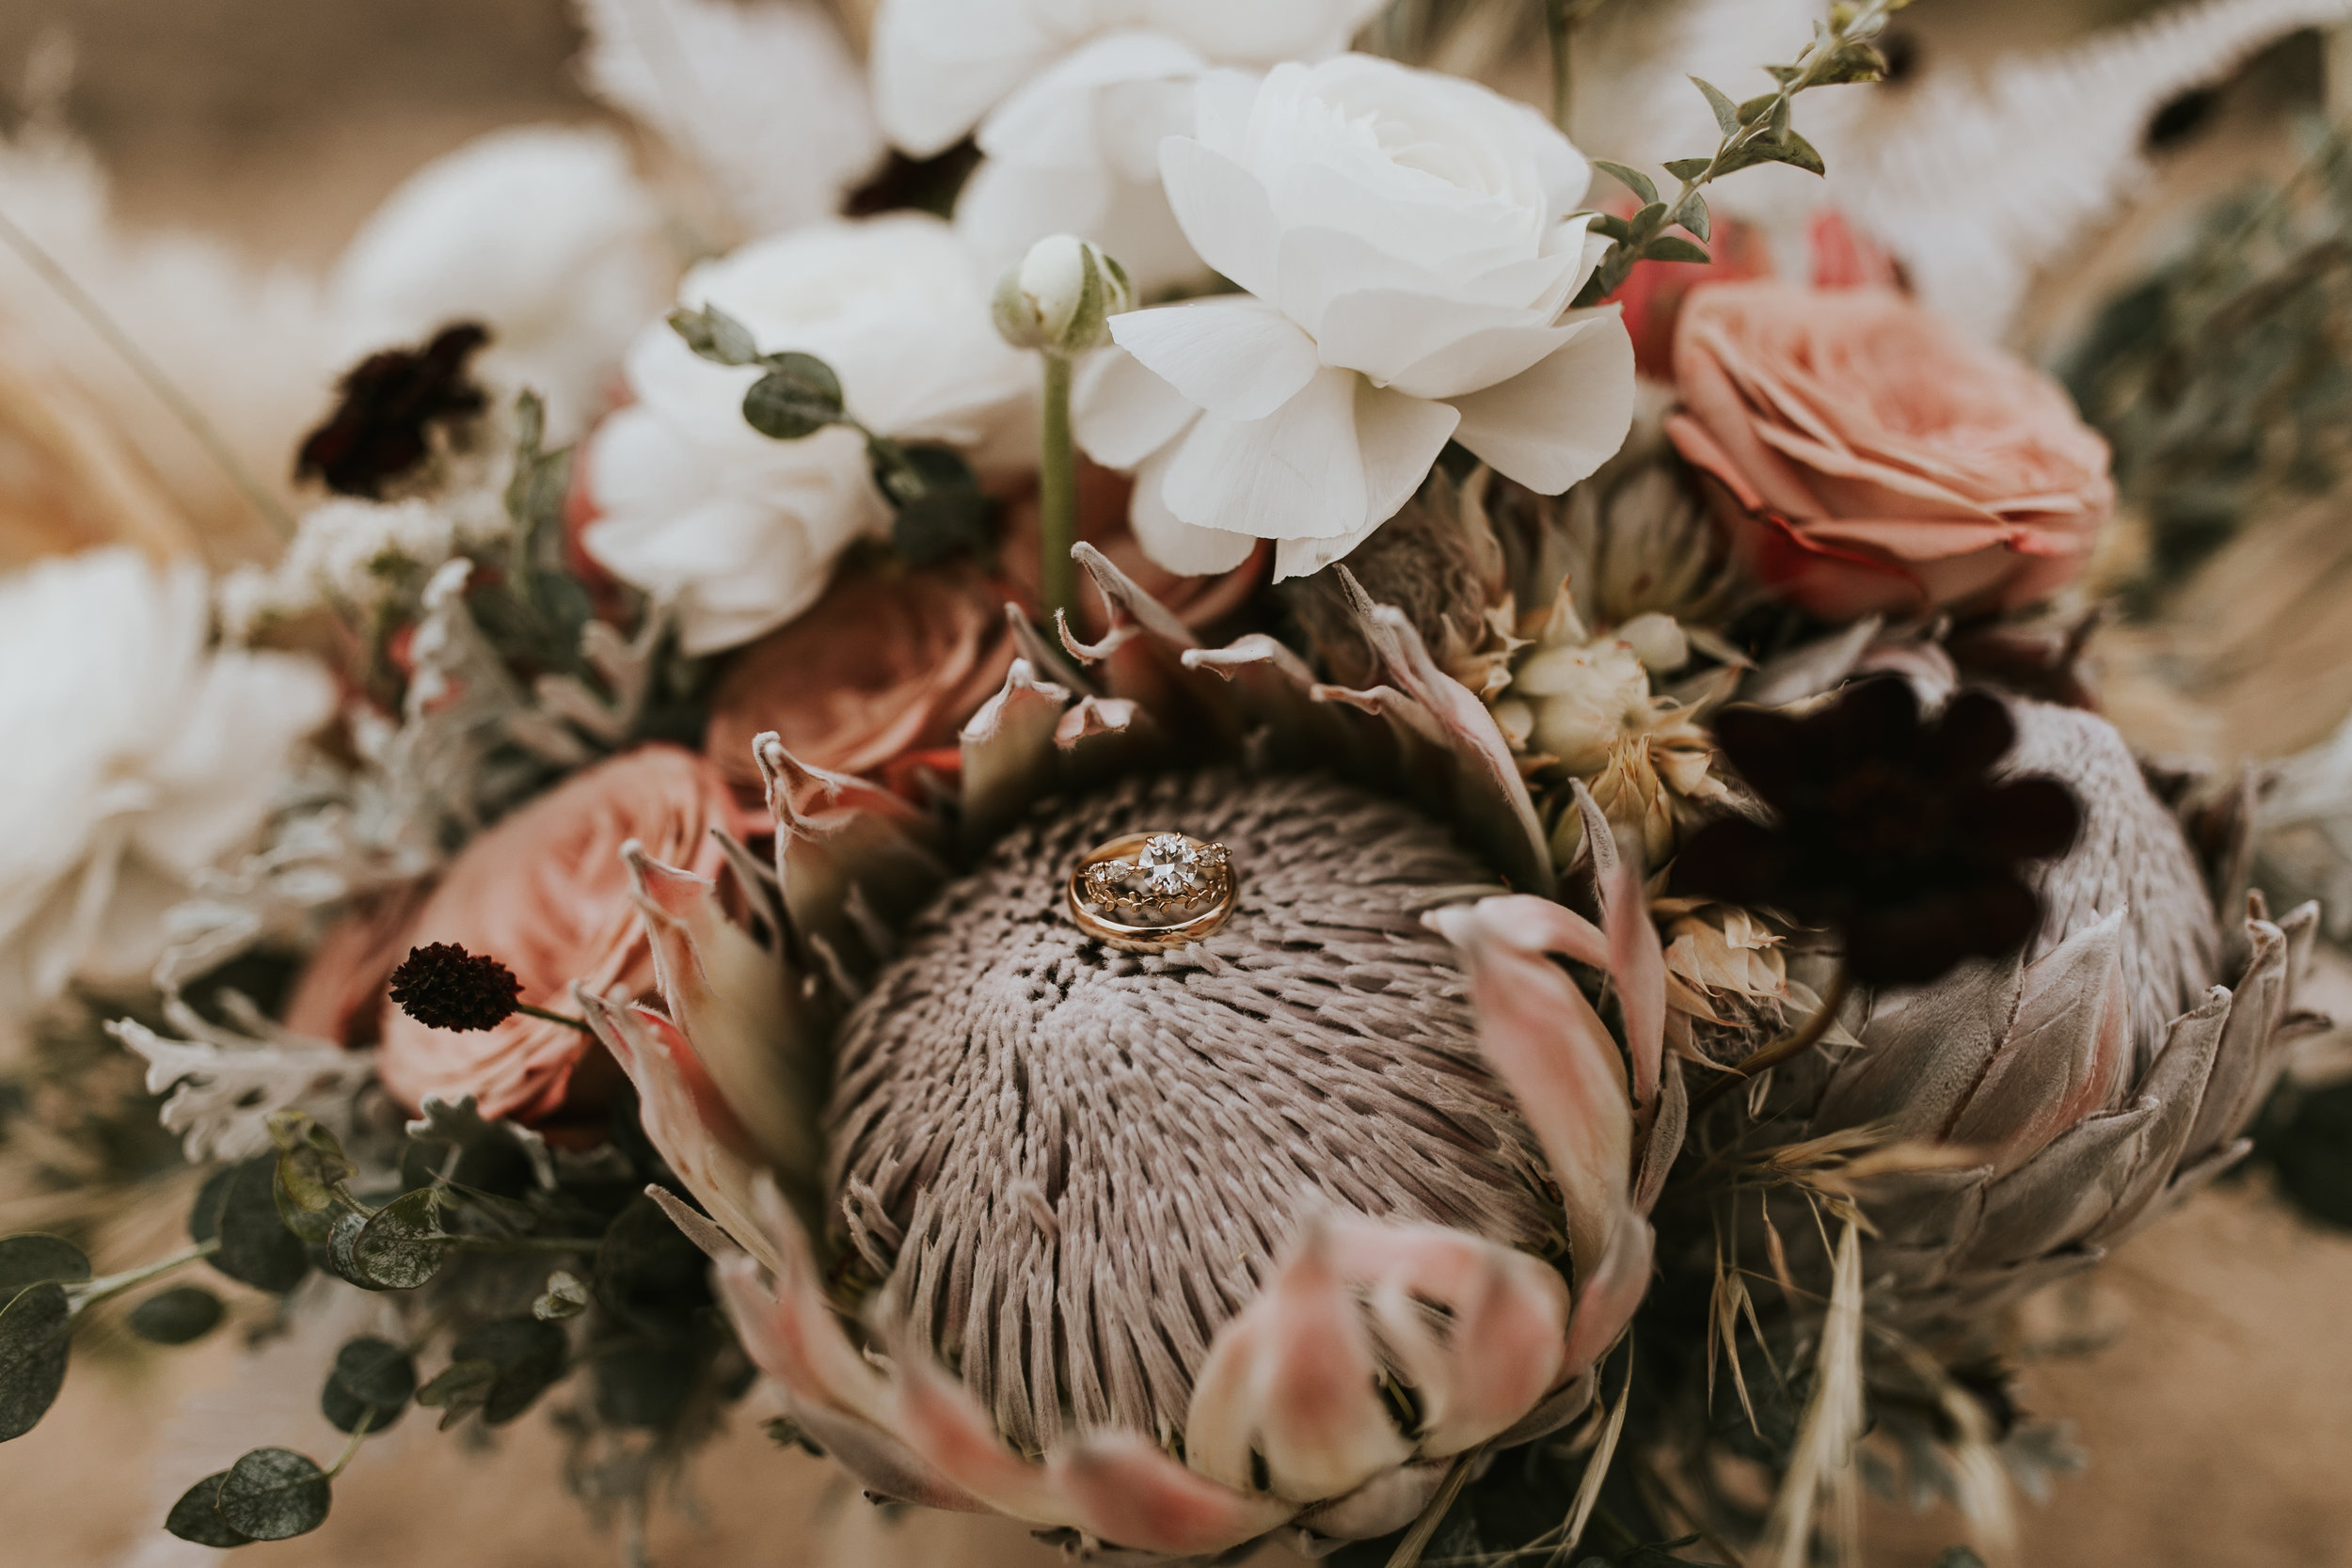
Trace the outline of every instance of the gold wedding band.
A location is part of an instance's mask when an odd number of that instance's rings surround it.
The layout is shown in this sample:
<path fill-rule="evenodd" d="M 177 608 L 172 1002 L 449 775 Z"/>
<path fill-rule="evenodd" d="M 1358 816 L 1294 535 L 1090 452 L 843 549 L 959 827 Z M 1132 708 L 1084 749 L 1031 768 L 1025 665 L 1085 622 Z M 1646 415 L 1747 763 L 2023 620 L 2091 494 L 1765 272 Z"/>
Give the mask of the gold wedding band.
<path fill-rule="evenodd" d="M 1170 832 L 1131 833 L 1100 845 L 1081 859 L 1067 881 L 1067 901 L 1071 915 L 1081 930 L 1118 950 L 1137 953 L 1166 952 L 1207 938 L 1226 923 L 1235 907 L 1235 877 L 1227 847 Z"/>

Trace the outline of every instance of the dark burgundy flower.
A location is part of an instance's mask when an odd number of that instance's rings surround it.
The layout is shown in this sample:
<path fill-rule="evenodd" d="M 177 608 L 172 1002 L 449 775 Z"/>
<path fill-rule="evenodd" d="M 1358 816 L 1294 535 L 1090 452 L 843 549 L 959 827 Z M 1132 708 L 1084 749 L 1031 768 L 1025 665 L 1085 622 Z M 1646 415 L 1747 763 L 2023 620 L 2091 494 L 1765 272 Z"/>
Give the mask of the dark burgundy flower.
<path fill-rule="evenodd" d="M 463 945 L 437 942 L 414 948 L 389 977 L 389 998 L 403 1012 L 430 1028 L 476 1033 L 496 1028 L 517 1011 L 521 983 L 513 972 L 493 957 L 470 954 Z"/>
<path fill-rule="evenodd" d="M 1737 904 L 1770 907 L 1840 933 L 1851 977 L 1865 984 L 1915 984 L 1933 979 L 1970 957 L 1999 958 L 2021 949 L 2042 923 L 2041 902 L 2022 867 L 2065 851 L 2079 830 L 2081 809 L 2066 786 L 2047 777 L 1995 778 L 1994 769 L 2014 742 L 2014 724 L 2003 701 L 1984 691 L 1961 692 L 1933 721 L 1924 721 L 1913 688 L 1898 677 L 1850 686 L 1836 701 L 1808 715 L 1734 707 L 1719 715 L 1714 731 L 1724 756 L 1775 816 L 1770 826 L 1733 816 L 1705 827 L 1684 848 L 1675 878 L 1682 889 Z"/>
<path fill-rule="evenodd" d="M 388 350 L 370 356 L 343 376 L 339 386 L 341 400 L 326 421 L 308 435 L 298 452 L 297 478 L 317 478 L 337 494 L 380 500 L 388 483 L 416 467 L 429 452 L 427 427 L 434 422 L 473 416 L 485 407 L 485 394 L 468 375 L 468 361 L 490 340 L 486 329 L 471 323 L 446 326 L 421 349 Z"/>

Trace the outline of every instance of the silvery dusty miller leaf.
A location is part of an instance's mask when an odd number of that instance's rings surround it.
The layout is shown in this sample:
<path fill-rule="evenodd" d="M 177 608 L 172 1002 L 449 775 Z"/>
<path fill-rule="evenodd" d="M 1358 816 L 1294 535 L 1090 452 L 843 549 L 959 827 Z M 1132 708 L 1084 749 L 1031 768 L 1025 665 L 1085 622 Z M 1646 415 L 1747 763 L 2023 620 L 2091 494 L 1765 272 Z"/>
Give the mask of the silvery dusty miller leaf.
<path fill-rule="evenodd" d="M 325 1522 L 331 1505 L 331 1486 L 320 1467 L 307 1457 L 284 1449 L 269 1448 L 253 1450 L 238 1460 L 221 1482 L 217 1504 L 219 1514 L 230 1528 L 255 1541 L 283 1540 L 310 1532 Z"/>
<path fill-rule="evenodd" d="M 71 1314 L 63 1285 L 43 1282 L 22 1290 L 0 1312 L 0 1442 L 9 1441 L 32 1430 L 48 1411 L 61 1388 L 68 1366 Z"/>

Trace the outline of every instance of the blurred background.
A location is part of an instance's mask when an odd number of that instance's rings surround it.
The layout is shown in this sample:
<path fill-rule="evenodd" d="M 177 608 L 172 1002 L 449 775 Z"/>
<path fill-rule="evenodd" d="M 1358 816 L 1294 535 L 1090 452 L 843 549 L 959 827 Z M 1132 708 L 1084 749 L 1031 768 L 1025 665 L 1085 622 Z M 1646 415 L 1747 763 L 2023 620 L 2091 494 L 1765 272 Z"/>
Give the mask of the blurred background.
<path fill-rule="evenodd" d="M 383 198 L 419 166 L 488 130 L 522 122 L 612 122 L 574 74 L 582 34 L 567 0 L 8 0 L 0 8 L 0 131 L 59 122 L 89 146 L 112 187 L 114 219 L 131 231 L 199 234 L 252 266 L 301 277 L 325 270 Z M 2024 1561 L 2031 1568 L 2276 1568 L 2352 1564 L 2352 1239 L 2296 1216 L 2255 1176 L 2208 1195 L 2133 1244 L 2051 1321 L 2074 1355 L 2030 1364 L 2026 1382 L 2035 1408 L 2072 1417 L 2090 1466 L 2026 1512 Z M 2295 529 L 2186 592 L 2162 625 L 2121 629 L 2106 646 L 2116 710 L 2148 745 L 2273 756 L 2315 744 L 2352 711 L 2352 528 L 2333 497 Z M 271 1412 L 228 1392 L 230 1345 L 167 1359 L 125 1343 L 79 1360 L 64 1401 L 37 1435 L 0 1451 L 1 1558 L 28 1565 L 167 1564 L 213 1558 L 159 1533 L 162 1508 L 237 1431 L 303 1416 L 304 1393 Z M 559 1431 L 526 1421 L 485 1449 L 434 1437 L 420 1412 L 392 1438 L 368 1446 L 337 1494 L 335 1517 L 313 1537 L 242 1552 L 254 1566 L 617 1561 L 619 1522 L 591 1520 L 554 1482 L 570 1454 Z M 648 1528 L 652 1560 L 708 1566 L 1048 1561 L 1016 1526 L 879 1513 L 805 1455 L 777 1449 L 742 1415 Z M 2238 69 L 2222 90 L 2181 101 L 2151 137 L 2149 182 L 2127 212 L 2043 267 L 2011 334 L 2029 351 L 2079 329 L 2091 302 L 2180 240 L 2203 202 L 2252 172 L 2296 166 L 2295 119 L 2327 100 L 2328 43 L 2306 32 Z M 2125 0 L 1924 0 L 1901 24 L 1905 70 L 1967 72 L 2010 53 L 2056 46 L 2150 8 Z M 1883 1568 L 1923 1568 L 1958 1535 L 1947 1520 L 1885 1507 L 1875 1531 Z M 182 1205 L 114 1221 L 124 1253 L 142 1251 Z M 261 547 L 227 532 L 199 542 L 218 560 Z M 2283 626 L 2305 641 L 2265 657 Z M 855 37 L 864 7 L 847 0 L 844 20 Z"/>

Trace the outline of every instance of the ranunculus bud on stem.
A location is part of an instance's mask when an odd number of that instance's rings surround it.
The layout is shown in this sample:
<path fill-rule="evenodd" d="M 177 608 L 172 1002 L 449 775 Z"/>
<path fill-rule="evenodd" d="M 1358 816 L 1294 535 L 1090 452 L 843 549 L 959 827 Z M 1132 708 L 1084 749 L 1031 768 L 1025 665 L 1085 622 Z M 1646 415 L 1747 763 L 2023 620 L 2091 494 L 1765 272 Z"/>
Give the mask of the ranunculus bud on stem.
<path fill-rule="evenodd" d="M 414 948 L 390 975 L 389 997 L 405 1014 L 428 1027 L 467 1033 L 492 1030 L 517 1012 L 588 1032 L 589 1026 L 581 1021 L 519 1001 L 520 982 L 510 969 L 491 956 L 471 954 L 460 944 L 436 942 Z"/>
<path fill-rule="evenodd" d="M 1135 292 L 1122 266 L 1095 246 L 1068 234 L 1041 239 L 1001 279 L 993 301 L 993 323 L 1009 343 L 1041 354 L 1044 378 L 1040 469 L 1040 501 L 1042 596 L 1047 616 L 1075 613 L 1077 584 L 1071 550 L 1076 539 L 1075 458 L 1071 420 L 1071 392 L 1074 359 L 1109 341 L 1109 317 L 1136 309 Z"/>

